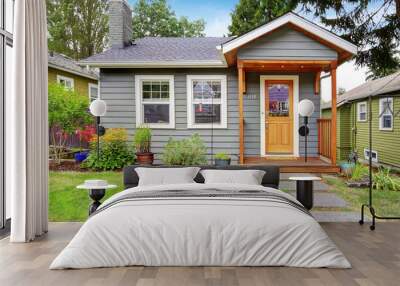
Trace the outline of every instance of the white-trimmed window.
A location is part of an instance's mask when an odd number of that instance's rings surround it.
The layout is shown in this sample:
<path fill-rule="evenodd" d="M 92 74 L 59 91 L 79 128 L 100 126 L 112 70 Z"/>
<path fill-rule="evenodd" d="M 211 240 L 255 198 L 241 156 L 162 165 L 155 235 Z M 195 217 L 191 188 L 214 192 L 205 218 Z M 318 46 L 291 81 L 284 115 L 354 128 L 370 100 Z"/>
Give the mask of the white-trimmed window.
<path fill-rule="evenodd" d="M 188 98 L 187 102 L 188 128 L 227 128 L 227 81 L 225 75 L 187 75 L 187 92 Z"/>
<path fill-rule="evenodd" d="M 145 124 L 151 128 L 175 128 L 175 118 L 174 95 L 174 75 L 137 75 L 135 78 L 136 111 L 136 125 L 139 126 Z"/>
<path fill-rule="evenodd" d="M 60 84 L 69 89 L 74 90 L 74 80 L 75 79 L 60 75 L 57 75 L 57 83 Z"/>
<path fill-rule="evenodd" d="M 379 129 L 382 130 L 389 130 L 389 131 L 393 130 L 393 98 L 389 97 L 387 98 L 383 98 L 379 99 Z"/>
<path fill-rule="evenodd" d="M 370 153 L 372 156 L 372 161 L 374 162 L 378 162 L 378 155 L 377 151 L 372 150 L 372 152 L 369 151 L 369 149 L 364 149 L 364 156 L 365 160 L 369 160 Z"/>
<path fill-rule="evenodd" d="M 357 103 L 357 112 L 358 116 L 357 117 L 357 121 L 363 122 L 367 121 L 367 114 L 368 110 L 367 106 L 367 102 L 361 102 Z"/>
<path fill-rule="evenodd" d="M 90 103 L 95 100 L 99 98 L 99 91 L 98 86 L 97 84 L 89 83 L 88 85 L 88 89 L 89 101 Z"/>

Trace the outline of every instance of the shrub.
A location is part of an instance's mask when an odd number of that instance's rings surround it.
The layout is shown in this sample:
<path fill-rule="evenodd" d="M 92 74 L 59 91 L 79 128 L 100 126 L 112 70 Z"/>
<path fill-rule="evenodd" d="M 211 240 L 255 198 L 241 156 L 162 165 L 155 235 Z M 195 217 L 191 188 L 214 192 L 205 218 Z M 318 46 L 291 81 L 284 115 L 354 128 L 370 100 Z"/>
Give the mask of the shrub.
<path fill-rule="evenodd" d="M 229 160 L 230 157 L 225 153 L 221 152 L 219 154 L 218 152 L 215 156 L 215 159 L 220 160 Z"/>
<path fill-rule="evenodd" d="M 60 162 L 63 151 L 66 147 L 66 142 L 68 138 L 68 135 L 72 135 L 77 129 L 81 129 L 86 125 L 92 123 L 92 116 L 89 114 L 88 109 L 89 103 L 87 97 L 58 84 L 49 84 L 48 89 L 48 119 L 50 131 L 50 143 L 52 147 L 50 155 L 58 162 Z"/>
<path fill-rule="evenodd" d="M 369 171 L 368 167 L 363 165 L 363 164 L 358 163 L 356 164 L 355 164 L 351 171 L 350 178 L 348 178 L 352 181 L 361 181 L 367 177 L 369 173 Z"/>
<path fill-rule="evenodd" d="M 373 176 L 373 187 L 378 190 L 392 191 L 400 191 L 400 183 L 399 179 L 395 178 L 390 175 L 390 168 L 379 167 L 379 168 L 378 172 L 374 173 Z"/>
<path fill-rule="evenodd" d="M 134 137 L 134 141 L 136 152 L 143 153 L 148 153 L 150 152 L 151 138 L 152 134 L 151 133 L 151 129 L 145 126 L 139 126 L 141 127 L 137 127 Z"/>
<path fill-rule="evenodd" d="M 162 157 L 164 164 L 171 165 L 182 165 L 186 166 L 191 165 L 201 165 L 207 163 L 206 154 L 207 149 L 203 141 L 198 134 L 194 134 L 189 138 L 180 140 L 176 140 L 172 138 L 170 138 L 164 149 Z"/>
<path fill-rule="evenodd" d="M 127 165 L 134 163 L 134 156 L 132 148 L 130 148 L 127 142 L 127 132 L 125 129 L 111 128 L 106 130 L 106 134 L 100 138 L 100 155 L 98 159 L 97 154 L 97 138 L 95 134 L 92 139 L 90 145 L 90 152 L 88 158 L 84 161 L 82 165 L 83 167 L 98 170 L 111 170 L 120 169 Z"/>

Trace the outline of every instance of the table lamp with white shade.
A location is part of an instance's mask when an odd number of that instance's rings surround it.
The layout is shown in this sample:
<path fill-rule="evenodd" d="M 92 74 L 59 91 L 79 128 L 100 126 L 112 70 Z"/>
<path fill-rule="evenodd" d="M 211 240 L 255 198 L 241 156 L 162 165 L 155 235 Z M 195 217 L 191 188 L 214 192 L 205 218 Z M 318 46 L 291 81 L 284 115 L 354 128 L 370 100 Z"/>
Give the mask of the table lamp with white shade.
<path fill-rule="evenodd" d="M 99 148 L 100 150 L 99 143 L 99 137 L 105 134 L 105 129 L 104 127 L 100 125 L 100 118 L 106 114 L 107 108 L 106 102 L 100 99 L 96 99 L 91 103 L 89 108 L 92 115 L 96 117 L 96 123 L 97 143 L 97 159 L 99 159 Z"/>
<path fill-rule="evenodd" d="M 299 133 L 300 135 L 305 137 L 305 162 L 307 162 L 307 139 L 309 132 L 308 123 L 309 117 L 311 117 L 313 113 L 315 108 L 313 103 L 311 100 L 307 99 L 303 99 L 299 104 L 299 112 L 302 117 L 304 117 L 304 125 L 299 129 Z"/>

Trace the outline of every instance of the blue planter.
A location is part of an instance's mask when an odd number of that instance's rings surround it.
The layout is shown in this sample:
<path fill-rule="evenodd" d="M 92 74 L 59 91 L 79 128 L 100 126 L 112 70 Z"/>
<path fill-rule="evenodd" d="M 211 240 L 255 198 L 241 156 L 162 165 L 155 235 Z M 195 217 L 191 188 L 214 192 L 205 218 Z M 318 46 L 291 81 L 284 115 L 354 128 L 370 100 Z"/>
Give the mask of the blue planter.
<path fill-rule="evenodd" d="M 88 156 L 89 151 L 88 153 L 88 151 L 81 151 L 83 152 L 79 152 L 75 153 L 74 157 L 76 162 L 79 163 L 83 162 Z"/>

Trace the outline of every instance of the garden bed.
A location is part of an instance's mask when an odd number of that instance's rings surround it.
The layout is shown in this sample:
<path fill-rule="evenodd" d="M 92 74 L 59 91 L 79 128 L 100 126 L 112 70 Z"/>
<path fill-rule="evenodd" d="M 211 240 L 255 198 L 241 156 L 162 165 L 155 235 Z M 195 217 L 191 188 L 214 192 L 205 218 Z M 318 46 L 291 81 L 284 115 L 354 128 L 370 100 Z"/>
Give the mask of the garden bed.
<path fill-rule="evenodd" d="M 86 172 L 89 170 L 81 167 L 80 163 L 76 163 L 75 160 L 63 160 L 59 163 L 54 162 L 53 160 L 49 160 L 49 170 L 52 171 L 69 171 Z"/>

